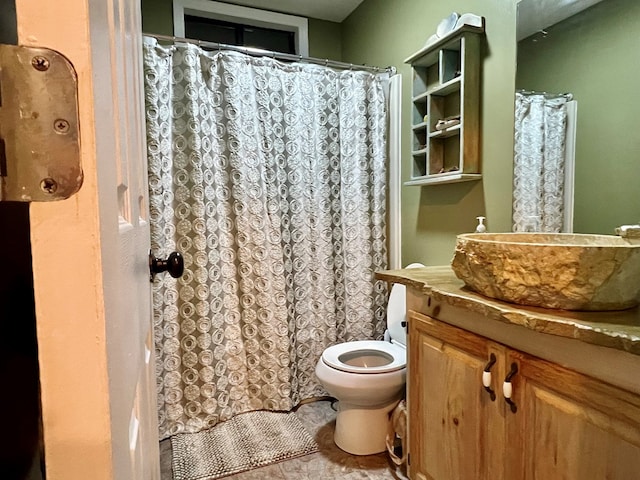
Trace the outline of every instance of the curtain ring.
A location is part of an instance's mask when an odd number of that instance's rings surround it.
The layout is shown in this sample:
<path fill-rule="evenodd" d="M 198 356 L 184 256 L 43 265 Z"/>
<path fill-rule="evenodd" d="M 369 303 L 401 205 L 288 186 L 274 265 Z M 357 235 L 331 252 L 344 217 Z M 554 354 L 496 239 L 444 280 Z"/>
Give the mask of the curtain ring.
<path fill-rule="evenodd" d="M 349 69 L 351 72 L 353 69 L 353 65 L 351 62 Z"/>
<path fill-rule="evenodd" d="M 326 58 L 325 61 L 324 66 L 327 67 L 328 67 L 329 60 Z"/>
<path fill-rule="evenodd" d="M 276 59 L 275 55 L 275 51 L 272 51 L 271 53 L 271 57 L 274 61 Z"/>

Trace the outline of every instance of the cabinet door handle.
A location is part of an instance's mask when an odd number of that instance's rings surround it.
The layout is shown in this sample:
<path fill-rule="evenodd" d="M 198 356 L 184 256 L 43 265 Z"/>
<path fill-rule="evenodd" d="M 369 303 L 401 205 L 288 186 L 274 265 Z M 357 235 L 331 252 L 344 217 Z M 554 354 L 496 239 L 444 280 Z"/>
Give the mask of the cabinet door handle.
<path fill-rule="evenodd" d="M 496 362 L 496 356 L 492 353 L 491 353 L 489 361 L 485 367 L 482 374 L 482 381 L 484 389 L 487 391 L 490 397 L 491 401 L 495 401 L 496 397 L 495 391 L 491 389 L 491 382 L 492 378 L 491 369 Z"/>
<path fill-rule="evenodd" d="M 503 395 L 507 404 L 509 405 L 512 412 L 516 414 L 517 408 L 515 403 L 511 399 L 513 391 L 511 380 L 518 371 L 518 367 L 515 362 L 511 364 L 511 369 L 505 378 L 503 385 Z"/>

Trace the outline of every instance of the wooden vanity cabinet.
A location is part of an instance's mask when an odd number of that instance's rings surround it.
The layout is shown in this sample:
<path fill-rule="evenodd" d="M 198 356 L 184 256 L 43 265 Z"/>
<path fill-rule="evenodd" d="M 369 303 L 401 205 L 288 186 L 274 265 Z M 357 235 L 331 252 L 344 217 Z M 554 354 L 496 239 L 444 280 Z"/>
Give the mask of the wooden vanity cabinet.
<path fill-rule="evenodd" d="M 494 473 L 502 469 L 503 461 L 502 448 L 505 444 L 503 423 L 504 407 L 499 401 L 491 401 L 490 394 L 483 389 L 481 380 L 483 371 L 493 353 L 497 359 L 504 358 L 506 351 L 503 347 L 484 338 L 448 325 L 426 316 L 412 312 L 409 316 L 408 345 L 408 397 L 409 419 L 409 477 L 413 480 L 475 479 L 479 480 L 496 478 Z M 492 369 L 493 374 L 499 377 L 504 373 L 500 364 L 496 361 Z"/>
<path fill-rule="evenodd" d="M 419 313 L 409 311 L 408 335 L 409 477 L 413 480 L 464 480 L 468 479 L 569 480 L 627 480 L 640 478 L 640 396 L 583 375 Z M 511 378 L 514 409 L 505 401 L 502 387 L 506 376 L 516 366 L 518 371 Z M 491 367 L 491 388 L 495 393 L 495 401 L 483 386 L 482 375 L 493 353 L 495 361 Z"/>
<path fill-rule="evenodd" d="M 517 413 L 506 416 L 507 444 L 505 463 L 506 471 L 504 478 L 588 480 L 621 480 L 640 479 L 640 396 L 546 361 L 515 350 L 507 350 L 507 364 L 517 363 L 519 369 L 513 381 L 514 401 L 518 408 Z"/>

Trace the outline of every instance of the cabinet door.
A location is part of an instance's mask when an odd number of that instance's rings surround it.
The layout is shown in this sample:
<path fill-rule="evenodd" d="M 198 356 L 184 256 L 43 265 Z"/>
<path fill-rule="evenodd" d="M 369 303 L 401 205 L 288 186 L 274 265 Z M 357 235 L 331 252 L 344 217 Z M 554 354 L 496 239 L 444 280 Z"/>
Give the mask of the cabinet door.
<path fill-rule="evenodd" d="M 518 364 L 518 372 L 513 379 L 514 398 L 518 408 L 516 413 L 507 412 L 508 444 L 510 448 L 507 454 L 507 478 L 517 478 L 525 480 L 543 479 L 566 480 L 627 480 L 640 478 L 640 396 L 630 393 L 540 359 L 510 350 L 507 364 Z"/>
<path fill-rule="evenodd" d="M 496 356 L 496 362 L 492 368 L 493 380 L 491 388 L 498 390 L 504 377 L 503 359 L 505 354 L 504 348 L 486 339 L 414 312 L 409 312 L 408 365 L 409 450 L 410 456 L 409 475 L 412 480 L 441 480 L 484 479 L 499 480 L 503 478 L 504 420 L 504 405 L 500 392 L 496 391 L 497 398 L 493 402 L 482 384 L 482 373 L 492 353 Z"/>

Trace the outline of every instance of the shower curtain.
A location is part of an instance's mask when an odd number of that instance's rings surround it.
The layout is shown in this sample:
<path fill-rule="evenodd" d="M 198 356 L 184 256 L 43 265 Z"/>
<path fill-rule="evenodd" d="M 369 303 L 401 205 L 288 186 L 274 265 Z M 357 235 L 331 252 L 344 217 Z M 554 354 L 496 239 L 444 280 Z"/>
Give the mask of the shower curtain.
<path fill-rule="evenodd" d="M 565 145 L 567 121 L 567 103 L 572 97 L 564 95 L 552 98 L 544 94 L 525 94 L 516 92 L 515 128 L 514 186 L 513 191 L 513 231 L 518 232 L 528 231 L 561 233 L 563 227 Z"/>
<path fill-rule="evenodd" d="M 241 412 L 260 409 L 289 410 L 305 398 L 327 395 L 313 373 L 323 349 L 338 342 L 382 337 L 385 326 L 386 285 L 373 277 L 374 271 L 386 268 L 386 194 L 387 74 L 373 74 L 362 71 L 337 71 L 321 66 L 298 63 L 289 64 L 232 52 L 207 52 L 193 45 L 161 46 L 153 39 L 146 39 L 144 51 L 152 247 L 157 255 L 179 250 L 185 258 L 185 274 L 179 279 L 159 275 L 153 292 L 160 437 L 206 429 Z"/>

